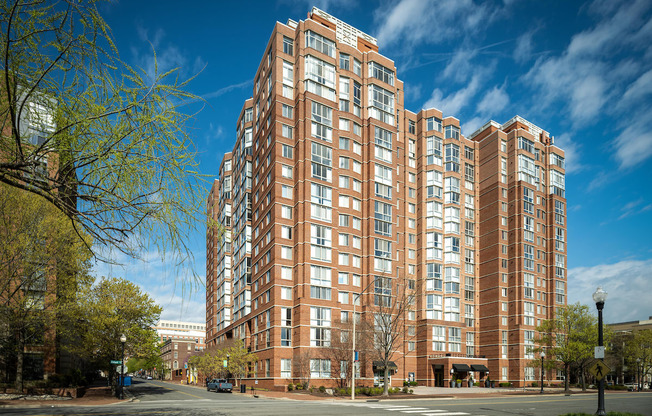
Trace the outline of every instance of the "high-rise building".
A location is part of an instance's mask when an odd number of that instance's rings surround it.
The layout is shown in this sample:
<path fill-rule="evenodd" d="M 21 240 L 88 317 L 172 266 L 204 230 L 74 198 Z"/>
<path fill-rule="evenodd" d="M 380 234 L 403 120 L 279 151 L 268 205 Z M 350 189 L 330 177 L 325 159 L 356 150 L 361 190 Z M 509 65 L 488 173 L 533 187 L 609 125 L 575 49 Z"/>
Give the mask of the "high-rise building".
<path fill-rule="evenodd" d="M 238 120 L 234 150 L 226 154 L 208 199 L 208 214 L 213 223 L 207 230 L 207 345 L 213 346 L 238 338 L 259 357 L 252 370 L 260 385 L 271 388 L 299 380 L 297 362 L 309 357 L 311 384 L 334 385 L 349 362 L 326 358 L 337 326 L 352 319 L 355 301 L 358 315 L 371 320 L 383 304 L 407 295 L 414 299 L 409 311 L 400 317 L 402 334 L 392 358 L 393 386 L 411 378 L 422 385 L 447 386 L 452 378 L 486 380 L 488 369 L 493 380 L 522 385 L 535 380 L 535 368 L 531 366 L 536 326 L 566 303 L 566 206 L 564 190 L 564 153 L 544 130 L 518 116 L 501 125 L 491 121 L 467 138 L 460 133 L 460 121 L 431 108 L 414 113 L 403 108 L 404 88 L 393 61 L 379 54 L 376 39 L 314 7 L 305 21 L 276 23 L 254 80 L 253 98 L 246 100 Z M 361 351 L 359 376 L 367 386 L 383 373 L 372 350 Z"/>

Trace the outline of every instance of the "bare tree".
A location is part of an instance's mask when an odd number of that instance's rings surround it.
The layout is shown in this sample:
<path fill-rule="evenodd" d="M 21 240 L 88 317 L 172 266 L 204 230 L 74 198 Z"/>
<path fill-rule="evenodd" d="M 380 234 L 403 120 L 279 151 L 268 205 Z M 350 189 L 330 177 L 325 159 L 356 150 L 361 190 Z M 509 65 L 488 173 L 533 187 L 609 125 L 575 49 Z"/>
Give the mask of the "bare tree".
<path fill-rule="evenodd" d="M 384 383 L 383 395 L 387 396 L 389 392 L 389 374 L 392 358 L 401 345 L 406 336 L 407 327 L 405 323 L 405 316 L 408 310 L 412 309 L 414 302 L 414 295 L 399 285 L 393 287 L 391 278 L 376 277 L 374 300 L 375 309 L 373 321 L 374 330 L 373 350 L 384 371 L 383 379 Z"/>
<path fill-rule="evenodd" d="M 305 351 L 294 355 L 292 363 L 294 370 L 295 378 L 298 378 L 305 388 L 309 385 L 311 376 L 311 365 L 312 353 L 309 349 Z"/>
<path fill-rule="evenodd" d="M 320 349 L 320 353 L 322 357 L 338 364 L 339 372 L 339 377 L 338 382 L 341 388 L 345 387 L 351 379 L 351 372 L 353 367 L 351 364 L 353 345 L 353 340 L 352 336 L 353 330 L 352 320 L 350 320 L 333 325 L 331 331 L 330 346 Z M 372 341 L 373 337 L 373 327 L 366 321 L 361 321 L 356 322 L 356 350 L 367 351 L 371 349 L 373 345 Z"/>

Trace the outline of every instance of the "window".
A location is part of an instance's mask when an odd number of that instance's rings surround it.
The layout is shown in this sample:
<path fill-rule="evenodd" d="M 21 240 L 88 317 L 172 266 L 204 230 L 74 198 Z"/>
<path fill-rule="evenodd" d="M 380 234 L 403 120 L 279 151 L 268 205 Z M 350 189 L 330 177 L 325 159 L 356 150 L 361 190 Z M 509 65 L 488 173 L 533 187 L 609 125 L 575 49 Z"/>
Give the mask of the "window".
<path fill-rule="evenodd" d="M 369 84 L 368 89 L 369 97 L 369 115 L 374 118 L 391 125 L 394 125 L 395 121 L 394 117 L 394 94 L 390 91 L 384 89 L 374 84 Z"/>
<path fill-rule="evenodd" d="M 354 58 L 353 61 L 353 72 L 357 75 L 361 77 L 362 75 L 362 69 L 361 62 L 358 60 Z"/>
<path fill-rule="evenodd" d="M 565 161 L 563 157 L 554 153 L 550 153 L 550 164 L 558 167 L 562 169 L 565 169 Z"/>
<path fill-rule="evenodd" d="M 281 196 L 284 198 L 292 199 L 292 187 L 287 185 L 281 185 Z"/>
<path fill-rule="evenodd" d="M 293 137 L 292 127 L 287 125 L 282 125 L 282 136 L 289 139 L 292 139 Z"/>
<path fill-rule="evenodd" d="M 459 146 L 455 144 L 445 144 L 445 167 L 446 171 L 459 172 Z"/>
<path fill-rule="evenodd" d="M 442 203 L 435 201 L 427 201 L 426 204 L 426 229 L 436 228 L 441 229 L 442 227 Z"/>
<path fill-rule="evenodd" d="M 346 285 L 349 282 L 348 273 L 343 272 L 339 272 L 338 275 L 338 284 L 342 284 Z"/>
<path fill-rule="evenodd" d="M 460 288 L 460 272 L 459 268 L 453 267 L 445 267 L 445 294 L 459 294 Z"/>
<path fill-rule="evenodd" d="M 458 127 L 450 125 L 449 126 L 445 126 L 445 138 L 448 139 L 454 139 L 459 140 L 460 136 L 460 131 L 459 127 Z"/>
<path fill-rule="evenodd" d="M 331 261 L 332 233 L 332 228 L 315 224 L 311 224 L 311 259 L 330 262 Z"/>
<path fill-rule="evenodd" d="M 534 331 L 529 330 L 525 330 L 524 332 L 525 358 L 532 359 L 534 358 Z"/>
<path fill-rule="evenodd" d="M 461 328 L 455 327 L 449 327 L 448 352 L 461 352 Z"/>
<path fill-rule="evenodd" d="M 346 138 L 340 138 L 339 141 L 339 148 L 342 150 L 350 150 L 350 139 Z"/>
<path fill-rule="evenodd" d="M 292 291 L 290 287 L 281 287 L 281 299 L 284 300 L 292 300 Z"/>
<path fill-rule="evenodd" d="M 376 234 L 387 236 L 392 236 L 391 230 L 392 216 L 392 205 L 388 204 L 378 201 L 374 201 L 375 209 L 375 215 L 374 213 L 375 221 L 374 230 Z"/>
<path fill-rule="evenodd" d="M 347 54 L 340 53 L 340 58 L 339 62 L 340 68 L 346 70 L 350 70 L 350 56 Z"/>
<path fill-rule="evenodd" d="M 288 86 L 291 87 L 293 86 L 293 66 L 290 62 L 283 61 L 283 84 Z M 270 80 L 271 82 L 271 77 Z"/>
<path fill-rule="evenodd" d="M 442 295 L 434 294 L 426 294 L 426 319 L 433 319 L 442 320 Z"/>
<path fill-rule="evenodd" d="M 426 260 L 442 260 L 442 234 L 437 232 L 426 232 Z"/>
<path fill-rule="evenodd" d="M 311 336 L 311 346 L 330 346 L 331 311 L 329 308 L 317 307 L 310 307 L 310 314 Z"/>
<path fill-rule="evenodd" d="M 311 378 L 331 378 L 331 364 L 330 360 L 326 359 L 311 359 L 310 364 Z"/>
<path fill-rule="evenodd" d="M 535 319 L 534 314 L 535 312 L 534 303 L 530 302 L 524 302 L 524 325 L 533 326 L 535 325 Z"/>
<path fill-rule="evenodd" d="M 305 68 L 306 90 L 335 102 L 335 67 L 332 65 L 308 54 L 305 58 Z"/>
<path fill-rule="evenodd" d="M 293 41 L 292 39 L 285 36 L 283 36 L 283 52 L 287 54 L 292 56 L 293 54 Z"/>
<path fill-rule="evenodd" d="M 435 290 L 440 291 L 442 290 L 442 284 L 441 265 L 434 263 L 428 263 L 426 266 L 426 272 L 427 270 L 426 276 L 427 280 L 426 281 L 426 290 L 431 291 Z"/>
<path fill-rule="evenodd" d="M 331 298 L 331 269 L 329 268 L 311 265 L 311 298 L 317 299 L 330 300 Z"/>
<path fill-rule="evenodd" d="M 285 266 L 281 266 L 281 278 L 284 279 L 288 280 L 292 280 L 292 268 L 290 267 Z"/>
<path fill-rule="evenodd" d="M 312 142 L 312 177 L 318 179 L 331 182 L 332 178 L 332 149 L 315 142 Z"/>
<path fill-rule="evenodd" d="M 456 297 L 444 297 L 444 320 L 448 321 L 459 322 L 460 318 L 460 299 Z"/>
<path fill-rule="evenodd" d="M 555 280 L 555 299 L 557 304 L 564 304 L 565 298 L 565 284 L 563 281 Z"/>
<path fill-rule="evenodd" d="M 292 207 L 283 205 L 281 210 L 281 214 L 282 218 L 287 219 L 292 219 Z"/>
<path fill-rule="evenodd" d="M 428 118 L 426 123 L 427 127 L 425 128 L 429 131 L 432 130 L 440 132 L 442 131 L 442 120 L 436 117 L 431 117 L 429 118 Z"/>
<path fill-rule="evenodd" d="M 394 86 L 394 72 L 391 70 L 377 63 L 372 61 L 373 62 L 369 62 L 368 70 L 368 76 L 379 80 L 392 86 Z"/>
<path fill-rule="evenodd" d="M 392 283 L 391 278 L 384 277 L 380 276 L 374 276 L 374 304 L 377 306 L 383 306 L 388 307 L 391 305 L 392 287 Z"/>
<path fill-rule="evenodd" d="M 534 248 L 533 246 L 528 244 L 524 244 L 523 246 L 524 254 L 524 266 L 525 270 L 534 271 Z"/>
<path fill-rule="evenodd" d="M 291 378 L 291 370 L 292 366 L 291 363 L 292 359 L 281 359 L 281 377 L 284 378 Z"/>
<path fill-rule="evenodd" d="M 442 139 L 435 136 L 426 137 L 426 162 L 428 165 L 433 164 L 440 166 L 442 165 Z"/>
<path fill-rule="evenodd" d="M 441 326 L 433 326 L 433 342 L 432 349 L 435 351 L 445 351 L 445 341 L 446 343 L 445 327 Z"/>
<path fill-rule="evenodd" d="M 335 58 L 335 42 L 309 30 L 305 32 L 306 34 L 306 47 L 316 49 L 316 50 L 333 58 Z"/>
<path fill-rule="evenodd" d="M 330 142 L 332 141 L 332 109 L 329 107 L 313 101 L 311 105 L 311 117 L 312 121 L 311 128 L 311 135 L 319 139 Z"/>
<path fill-rule="evenodd" d="M 288 145 L 282 144 L 282 155 L 284 158 L 293 159 L 293 149 L 292 147 Z"/>

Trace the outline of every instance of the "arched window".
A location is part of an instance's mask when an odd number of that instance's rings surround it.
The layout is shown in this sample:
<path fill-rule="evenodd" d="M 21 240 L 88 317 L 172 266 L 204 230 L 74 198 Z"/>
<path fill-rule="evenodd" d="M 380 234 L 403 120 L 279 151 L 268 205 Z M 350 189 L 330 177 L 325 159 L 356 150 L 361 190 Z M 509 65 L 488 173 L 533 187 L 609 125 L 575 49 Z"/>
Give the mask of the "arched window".
<path fill-rule="evenodd" d="M 176 369 L 178 369 L 178 361 L 175 360 L 173 364 L 173 368 Z"/>

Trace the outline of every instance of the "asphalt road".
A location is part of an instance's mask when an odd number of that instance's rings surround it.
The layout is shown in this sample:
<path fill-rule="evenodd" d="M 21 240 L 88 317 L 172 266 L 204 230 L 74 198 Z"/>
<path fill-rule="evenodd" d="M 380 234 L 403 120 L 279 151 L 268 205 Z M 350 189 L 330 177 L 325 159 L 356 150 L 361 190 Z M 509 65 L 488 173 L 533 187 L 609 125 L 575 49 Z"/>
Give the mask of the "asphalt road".
<path fill-rule="evenodd" d="M 8 415 L 63 415 L 88 416 L 123 415 L 201 416 L 206 415 L 228 416 L 309 415 L 338 416 L 354 414 L 359 415 L 390 416 L 396 415 L 437 416 L 486 416 L 509 415 L 555 416 L 572 412 L 584 412 L 593 415 L 597 408 L 597 394 L 576 395 L 567 397 L 562 395 L 484 397 L 480 398 L 393 400 L 354 403 L 344 400 L 302 401 L 255 398 L 250 395 L 208 392 L 204 389 L 155 381 L 136 380 L 130 390 L 136 400 L 129 403 L 90 407 L 73 406 L 61 407 L 9 407 L 0 409 L 0 413 Z M 638 413 L 652 416 L 652 392 L 608 393 L 605 400 L 606 410 Z"/>

